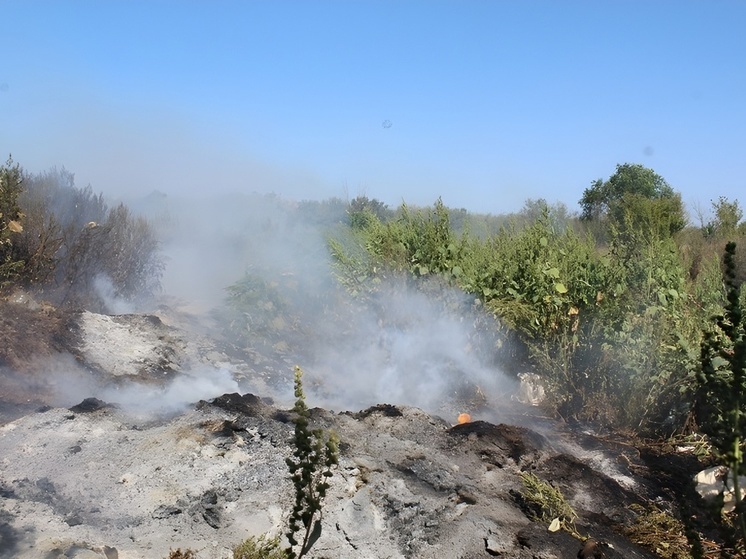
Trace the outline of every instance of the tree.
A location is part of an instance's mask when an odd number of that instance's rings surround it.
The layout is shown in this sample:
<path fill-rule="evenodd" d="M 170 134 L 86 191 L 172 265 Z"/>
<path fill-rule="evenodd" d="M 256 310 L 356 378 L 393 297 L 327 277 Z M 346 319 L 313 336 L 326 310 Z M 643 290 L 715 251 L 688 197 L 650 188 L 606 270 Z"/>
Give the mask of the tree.
<path fill-rule="evenodd" d="M 8 280 L 17 275 L 23 266 L 23 261 L 18 259 L 15 254 L 14 245 L 16 241 L 14 237 L 23 231 L 22 219 L 23 215 L 18 203 L 18 199 L 24 187 L 24 174 L 19 165 L 13 162 L 10 156 L 7 161 L 0 169 L 0 286 Z"/>
<path fill-rule="evenodd" d="M 721 196 L 717 202 L 712 201 L 712 207 L 715 217 L 704 226 L 704 230 L 705 236 L 711 236 L 719 238 L 732 237 L 742 232 L 746 226 L 743 224 L 739 225 L 743 217 L 743 210 L 740 208 L 738 200 L 731 202 L 725 197 Z"/>
<path fill-rule="evenodd" d="M 585 190 L 579 203 L 582 209 L 581 219 L 588 221 L 603 221 L 610 229 L 620 231 L 635 231 L 660 237 L 668 237 L 684 228 L 687 222 L 685 210 L 679 194 L 674 191 L 664 178 L 650 169 L 638 164 L 618 164 L 615 172 L 606 182 L 599 179 L 593 182 L 591 187 Z"/>

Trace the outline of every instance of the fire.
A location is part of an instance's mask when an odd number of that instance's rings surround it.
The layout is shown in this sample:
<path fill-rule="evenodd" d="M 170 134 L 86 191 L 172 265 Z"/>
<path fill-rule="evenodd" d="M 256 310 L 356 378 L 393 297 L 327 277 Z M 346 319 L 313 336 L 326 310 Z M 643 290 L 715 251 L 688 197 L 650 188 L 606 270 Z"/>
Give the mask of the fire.
<path fill-rule="evenodd" d="M 460 413 L 457 419 L 458 424 L 463 424 L 471 422 L 471 418 L 470 414 L 466 413 Z"/>

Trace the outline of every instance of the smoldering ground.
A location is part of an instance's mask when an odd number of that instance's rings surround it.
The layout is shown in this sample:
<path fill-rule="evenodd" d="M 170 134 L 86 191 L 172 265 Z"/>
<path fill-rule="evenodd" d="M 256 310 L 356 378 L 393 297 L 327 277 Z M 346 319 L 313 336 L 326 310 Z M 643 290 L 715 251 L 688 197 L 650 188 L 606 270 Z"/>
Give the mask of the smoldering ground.
<path fill-rule="evenodd" d="M 465 293 L 434 281 L 417 283 L 400 278 L 373 285 L 365 297 L 353 298 L 337 280 L 327 241 L 348 234 L 346 204 L 339 199 L 324 203 L 287 201 L 275 196 L 253 194 L 205 198 L 195 201 L 158 195 L 153 206 L 142 205 L 160 233 L 167 264 L 163 280 L 164 293 L 174 295 L 183 304 L 203 314 L 210 308 L 219 328 L 252 351 L 262 348 L 279 352 L 286 365 L 286 380 L 272 396 L 284 402 L 292 399 L 292 364 L 298 364 L 306 371 L 305 384 L 310 404 L 338 410 L 357 410 L 380 402 L 416 406 L 433 413 L 451 413 L 460 399 L 495 408 L 515 392 L 516 384 L 494 365 L 495 336 L 486 334 L 490 317 Z"/>

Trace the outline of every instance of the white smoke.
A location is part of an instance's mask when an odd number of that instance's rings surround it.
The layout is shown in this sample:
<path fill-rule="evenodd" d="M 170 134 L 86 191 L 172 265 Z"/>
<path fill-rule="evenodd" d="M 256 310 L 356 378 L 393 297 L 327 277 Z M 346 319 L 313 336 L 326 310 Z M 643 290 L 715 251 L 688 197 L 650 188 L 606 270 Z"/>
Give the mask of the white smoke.
<path fill-rule="evenodd" d="M 479 398 L 486 405 L 495 405 L 509 393 L 515 391 L 515 384 L 496 368 L 485 364 L 484 354 L 479 347 L 477 327 L 465 296 L 455 291 L 434 297 L 410 288 L 400 288 L 383 294 L 377 310 L 369 309 L 357 315 L 354 324 L 345 324 L 345 335 L 327 337 L 329 343 L 322 348 L 312 371 L 318 382 L 309 391 L 321 405 L 338 409 L 360 409 L 381 403 L 416 406 L 432 413 L 453 413 L 454 408 L 465 400 Z M 442 297 L 461 298 L 465 301 L 458 309 L 447 309 Z"/>
<path fill-rule="evenodd" d="M 226 393 L 239 392 L 238 384 L 229 370 L 224 368 L 210 369 L 205 367 L 197 370 L 182 372 L 169 383 L 162 386 L 155 386 L 133 382 L 122 386 L 111 386 L 104 388 L 98 392 L 97 397 L 109 403 L 116 404 L 130 413 L 141 415 L 168 414 L 180 411 L 200 400 L 211 399 Z"/>

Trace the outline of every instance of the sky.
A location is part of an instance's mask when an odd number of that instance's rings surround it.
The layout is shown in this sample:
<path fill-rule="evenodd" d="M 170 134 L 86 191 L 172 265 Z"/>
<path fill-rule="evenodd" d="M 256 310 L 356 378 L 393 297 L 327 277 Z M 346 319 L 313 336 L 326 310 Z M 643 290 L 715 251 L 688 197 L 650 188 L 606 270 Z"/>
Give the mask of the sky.
<path fill-rule="evenodd" d="M 273 192 L 290 199 L 309 200 L 365 195 L 395 207 L 401 204 L 430 205 L 440 197 L 447 206 L 494 214 L 518 211 L 529 198 L 565 203 L 574 212 L 585 188 L 612 175 L 618 163 L 640 163 L 660 173 L 681 196 L 691 211 L 709 211 L 719 196 L 746 201 L 746 0 L 548 0 L 389 0 L 304 1 L 156 0 L 0 0 L 3 28 L 0 39 L 0 158 L 9 155 L 30 173 L 63 167 L 75 174 L 77 184 L 114 197 L 138 197 L 156 190 L 172 195 L 202 196 L 218 192 Z"/>

